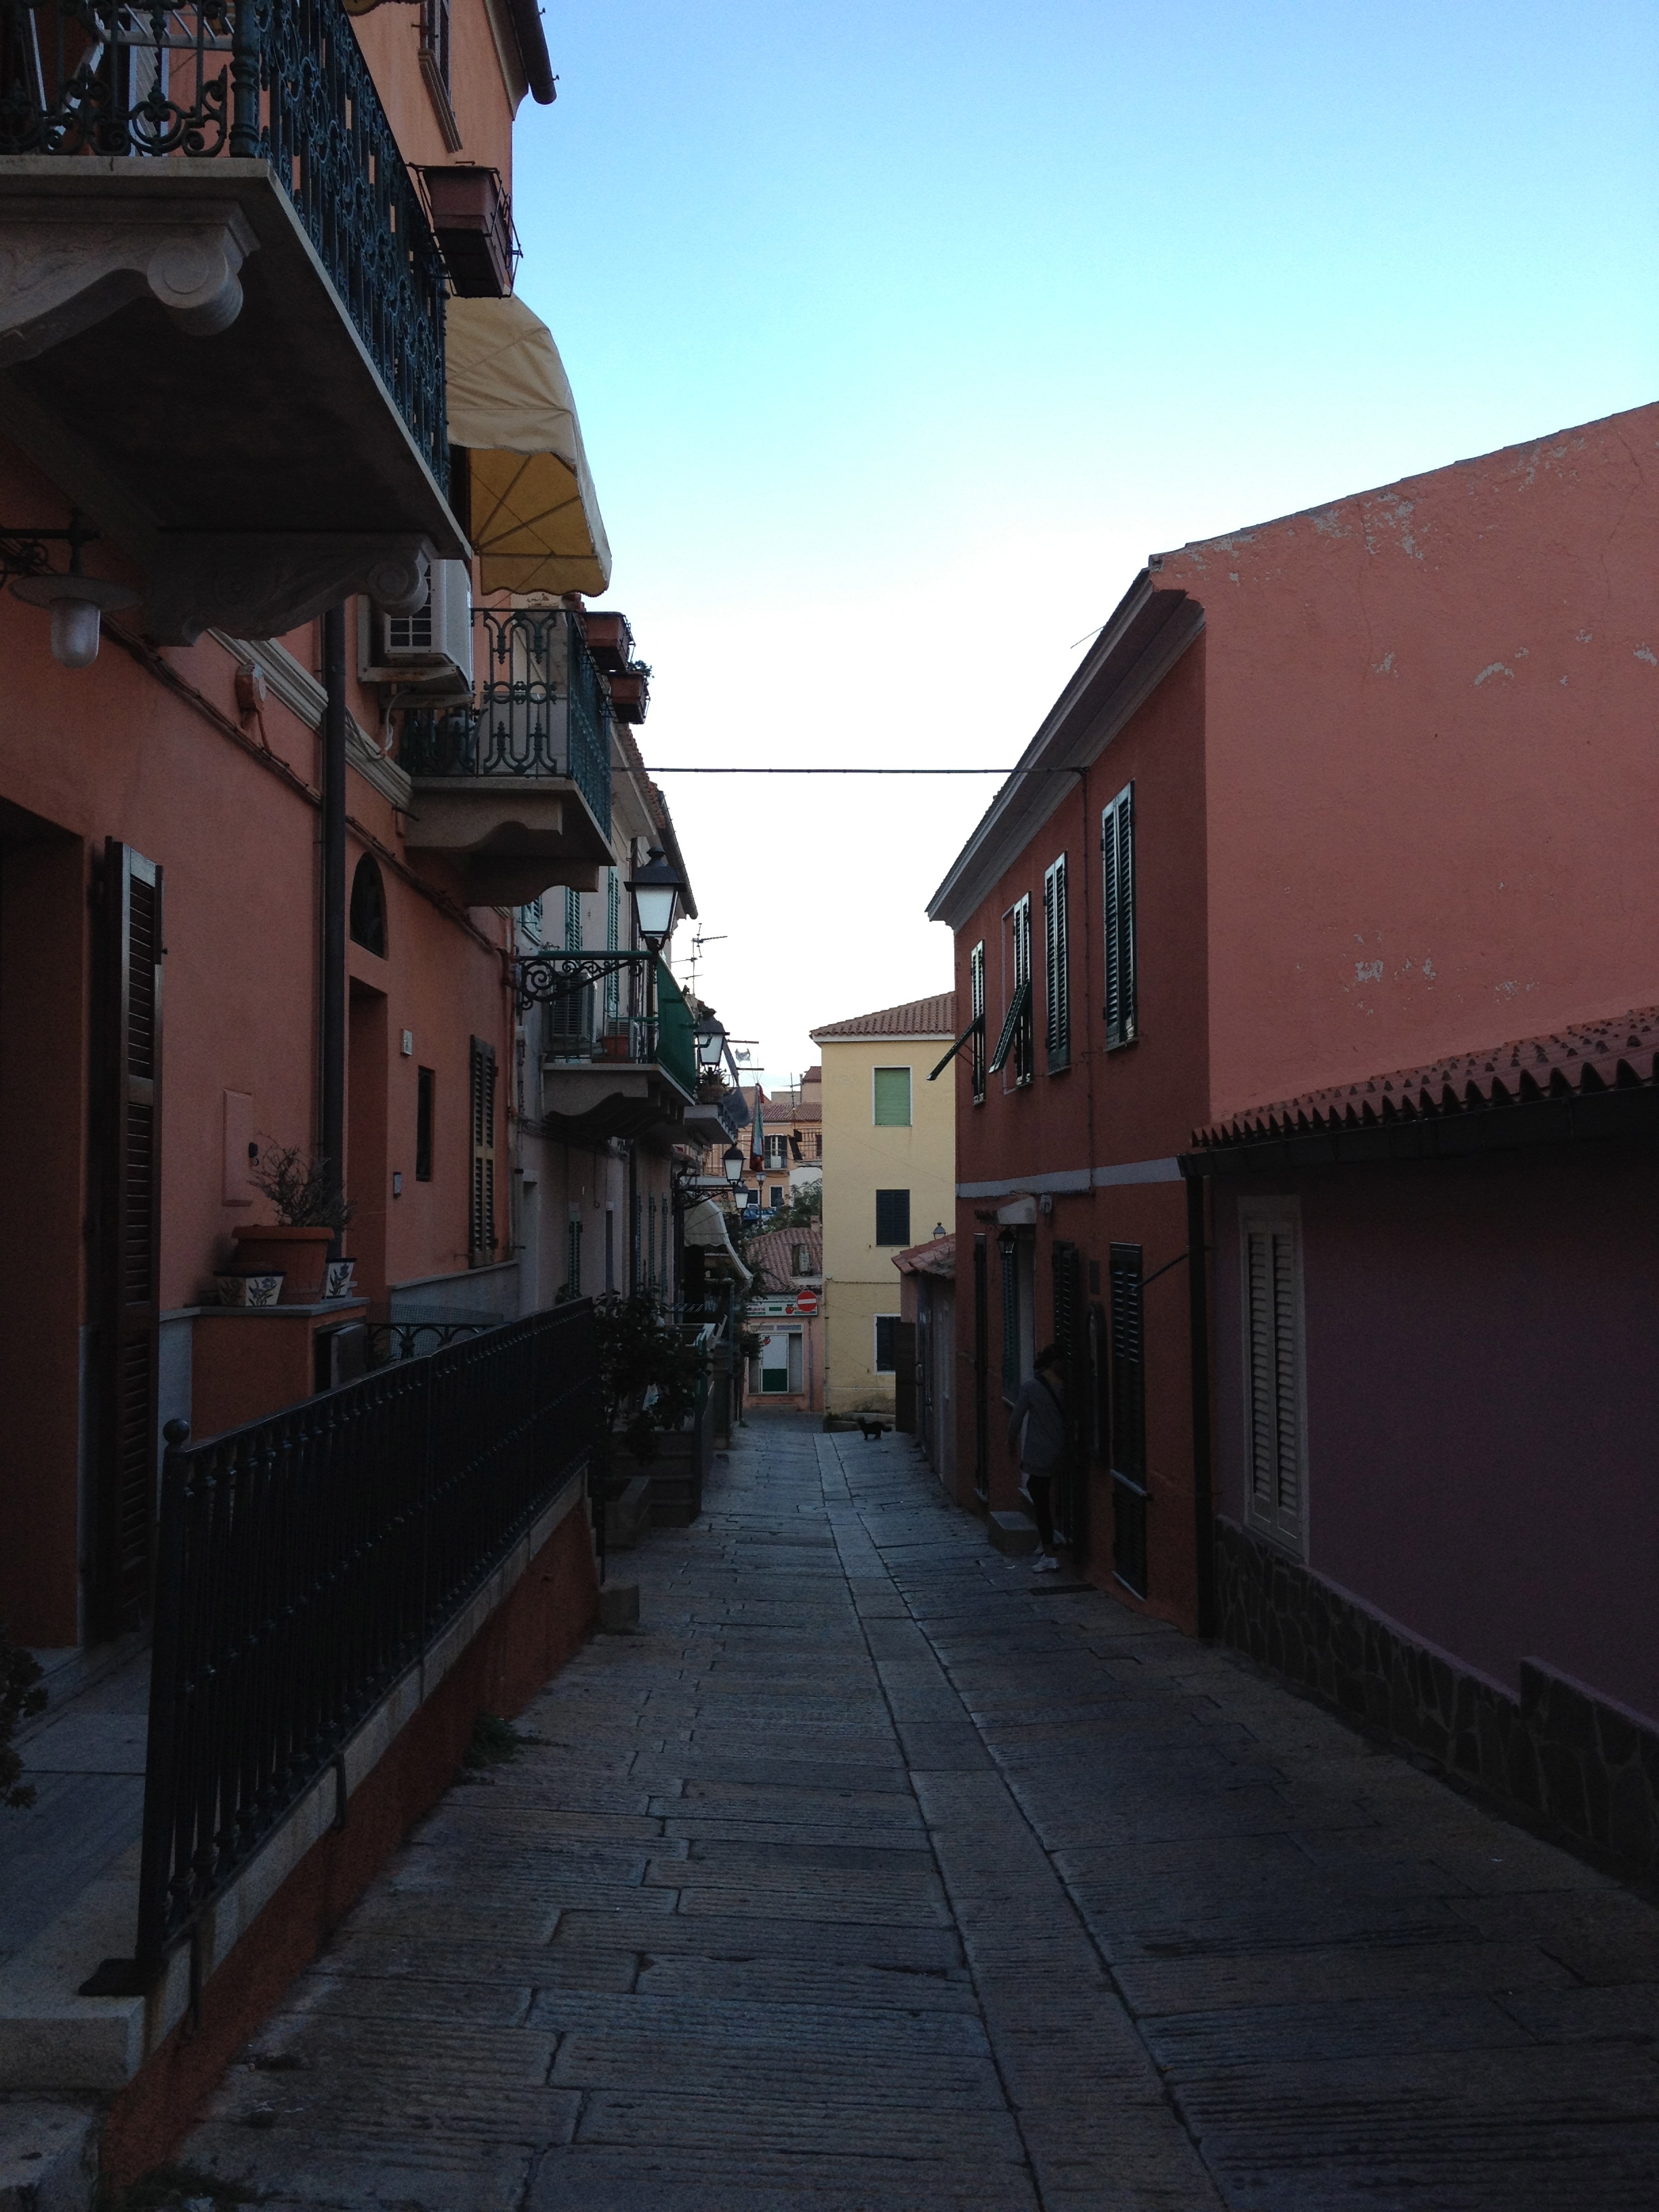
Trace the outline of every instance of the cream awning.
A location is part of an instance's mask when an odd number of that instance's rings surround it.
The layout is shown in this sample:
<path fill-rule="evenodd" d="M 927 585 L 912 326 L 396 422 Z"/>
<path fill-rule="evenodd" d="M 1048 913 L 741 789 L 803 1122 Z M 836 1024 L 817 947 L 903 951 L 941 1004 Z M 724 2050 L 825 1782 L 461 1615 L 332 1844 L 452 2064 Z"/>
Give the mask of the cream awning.
<path fill-rule="evenodd" d="M 527 307 L 512 298 L 451 298 L 445 311 L 449 442 L 471 452 L 470 528 L 481 562 L 482 591 L 603 592 L 609 584 L 612 560 L 583 447 L 571 392 L 551 333 Z"/>
<path fill-rule="evenodd" d="M 704 1200 L 693 1206 L 686 1214 L 684 1231 L 685 1244 L 702 1248 L 711 1261 L 724 1261 L 741 1287 L 747 1288 L 753 1278 L 732 1246 L 721 1210 L 711 1200 Z"/>

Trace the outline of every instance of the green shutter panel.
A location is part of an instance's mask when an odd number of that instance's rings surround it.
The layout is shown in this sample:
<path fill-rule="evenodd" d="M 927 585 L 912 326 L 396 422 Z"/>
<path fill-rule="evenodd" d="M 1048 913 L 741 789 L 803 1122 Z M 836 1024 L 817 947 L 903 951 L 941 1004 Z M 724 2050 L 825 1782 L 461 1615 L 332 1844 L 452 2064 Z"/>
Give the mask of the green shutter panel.
<path fill-rule="evenodd" d="M 985 1098 L 987 1085 L 987 1055 L 984 1030 L 985 1002 L 985 946 L 982 939 L 971 949 L 969 963 L 971 1016 L 977 1025 L 973 1033 L 971 1068 L 972 1096 L 976 1103 Z"/>
<path fill-rule="evenodd" d="M 1044 873 L 1044 917 L 1046 1023 L 1045 1042 L 1048 1066 L 1053 1071 L 1069 1066 L 1069 987 L 1066 902 L 1066 860 L 1063 854 Z"/>
<path fill-rule="evenodd" d="M 1132 783 L 1103 811 L 1102 820 L 1103 909 L 1105 945 L 1105 1027 L 1108 1048 L 1132 1042 L 1136 1036 L 1133 791 Z"/>
<path fill-rule="evenodd" d="M 97 1491 L 90 1595 L 95 1633 L 109 1634 L 135 1624 L 148 1596 L 155 1497 L 159 1395 L 163 875 L 160 866 L 112 840 L 106 847 L 101 954 L 99 1146 L 101 1158 L 100 1263 L 101 1343 Z"/>
<path fill-rule="evenodd" d="M 470 1099 L 471 1175 L 470 1185 L 469 1258 L 472 1266 L 489 1265 L 494 1259 L 496 1242 L 495 1118 L 497 1069 L 494 1045 L 475 1036 L 471 1041 Z"/>

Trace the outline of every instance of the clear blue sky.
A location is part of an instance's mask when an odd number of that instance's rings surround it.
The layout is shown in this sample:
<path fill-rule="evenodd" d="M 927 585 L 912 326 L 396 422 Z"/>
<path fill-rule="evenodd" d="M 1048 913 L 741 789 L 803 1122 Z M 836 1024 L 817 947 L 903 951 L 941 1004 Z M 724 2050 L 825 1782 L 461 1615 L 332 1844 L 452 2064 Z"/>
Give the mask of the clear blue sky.
<path fill-rule="evenodd" d="M 1012 763 L 1147 553 L 1647 401 L 1659 385 L 1655 3 L 1188 0 L 1187 6 L 783 0 L 696 9 L 650 0 L 587 0 L 547 12 L 559 102 L 521 112 L 516 179 L 523 296 L 552 326 L 571 377 L 616 560 L 612 590 L 656 672 L 643 749 L 649 762 Z M 769 1085 L 807 1063 L 810 1026 L 949 986 L 950 941 L 923 906 L 995 787 L 992 781 L 665 780 L 709 936 L 701 982 L 735 1034 L 760 1037 Z"/>

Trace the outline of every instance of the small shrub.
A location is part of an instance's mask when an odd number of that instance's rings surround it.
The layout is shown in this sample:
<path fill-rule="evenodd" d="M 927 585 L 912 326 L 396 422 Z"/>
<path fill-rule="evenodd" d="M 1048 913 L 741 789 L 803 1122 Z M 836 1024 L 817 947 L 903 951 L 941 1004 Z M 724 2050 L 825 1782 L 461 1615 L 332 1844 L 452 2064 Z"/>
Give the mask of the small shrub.
<path fill-rule="evenodd" d="M 343 1194 L 332 1162 L 325 1158 L 309 1158 L 300 1146 L 281 1147 L 267 1138 L 262 1140 L 258 1160 L 249 1168 L 249 1180 L 270 1200 L 276 1212 L 279 1224 L 285 1227 L 325 1227 L 339 1233 L 349 1226 L 354 1209 Z"/>
<path fill-rule="evenodd" d="M 484 1769 L 509 1763 L 517 1758 L 522 1749 L 538 1740 L 520 1731 L 510 1723 L 501 1717 L 482 1712 L 476 1718 L 471 1740 L 463 1758 L 463 1765 L 471 1770 Z"/>

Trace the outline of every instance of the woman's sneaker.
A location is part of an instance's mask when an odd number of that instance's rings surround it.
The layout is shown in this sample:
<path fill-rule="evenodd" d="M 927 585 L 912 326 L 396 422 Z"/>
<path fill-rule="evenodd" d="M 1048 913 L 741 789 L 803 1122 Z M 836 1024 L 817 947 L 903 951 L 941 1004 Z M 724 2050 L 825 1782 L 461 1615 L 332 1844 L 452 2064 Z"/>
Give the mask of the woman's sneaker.
<path fill-rule="evenodd" d="M 1052 1572 L 1058 1571 L 1060 1563 L 1054 1554 L 1042 1554 L 1034 1564 L 1032 1571 L 1036 1573 Z"/>

